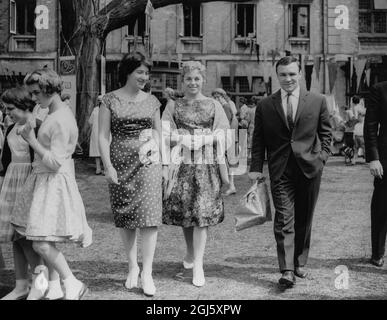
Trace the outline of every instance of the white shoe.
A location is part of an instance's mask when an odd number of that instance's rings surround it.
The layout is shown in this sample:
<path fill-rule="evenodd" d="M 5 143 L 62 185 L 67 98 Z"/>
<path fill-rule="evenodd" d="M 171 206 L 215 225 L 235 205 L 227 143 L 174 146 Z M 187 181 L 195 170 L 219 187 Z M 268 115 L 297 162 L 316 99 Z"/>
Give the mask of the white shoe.
<path fill-rule="evenodd" d="M 199 287 L 201 287 L 205 285 L 205 278 L 204 271 L 202 266 L 194 266 L 193 271 L 193 278 L 192 282 L 194 286 Z"/>
<path fill-rule="evenodd" d="M 142 288 L 145 295 L 151 297 L 155 295 L 156 291 L 156 287 L 155 287 L 153 279 L 151 275 L 145 277 L 143 273 L 141 273 L 141 278 Z"/>
<path fill-rule="evenodd" d="M 49 284 L 48 281 L 48 270 L 46 266 L 42 265 L 35 267 L 33 278 L 33 279 L 30 291 L 28 295 L 27 300 L 40 300 L 44 298 L 48 291 Z"/>
<path fill-rule="evenodd" d="M 183 263 L 184 269 L 193 269 L 194 265 L 194 263 L 189 263 L 184 260 L 183 259 Z"/>
<path fill-rule="evenodd" d="M 236 194 L 236 189 L 235 188 L 231 188 L 227 190 L 224 194 L 224 196 L 228 196 L 234 194 Z"/>
<path fill-rule="evenodd" d="M 29 290 L 27 287 L 24 292 L 15 292 L 15 289 L 8 294 L 2 298 L 0 300 L 5 300 L 9 301 L 14 300 L 24 300 L 28 297 L 29 291 Z"/>
<path fill-rule="evenodd" d="M 138 279 L 140 271 L 139 267 L 135 268 L 129 272 L 127 279 L 125 283 L 125 287 L 130 290 L 134 288 L 138 288 Z"/>

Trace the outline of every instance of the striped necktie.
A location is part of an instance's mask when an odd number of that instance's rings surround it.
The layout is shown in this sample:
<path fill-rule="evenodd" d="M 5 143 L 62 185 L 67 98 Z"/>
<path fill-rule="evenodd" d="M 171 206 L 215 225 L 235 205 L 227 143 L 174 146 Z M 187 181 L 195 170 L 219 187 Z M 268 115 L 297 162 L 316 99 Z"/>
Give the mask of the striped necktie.
<path fill-rule="evenodd" d="M 292 131 L 294 127 L 293 114 L 293 110 L 292 103 L 290 98 L 292 94 L 290 93 L 288 93 L 287 96 L 287 114 L 286 116 L 290 131 L 291 129 Z"/>

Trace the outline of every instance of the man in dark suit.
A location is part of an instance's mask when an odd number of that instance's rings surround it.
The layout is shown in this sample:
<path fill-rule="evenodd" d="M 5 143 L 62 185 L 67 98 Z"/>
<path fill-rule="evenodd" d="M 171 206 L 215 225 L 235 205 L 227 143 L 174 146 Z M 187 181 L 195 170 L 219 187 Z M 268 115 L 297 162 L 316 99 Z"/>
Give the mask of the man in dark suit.
<path fill-rule="evenodd" d="M 366 103 L 366 113 L 364 127 L 365 151 L 366 161 L 370 163 L 370 168 L 371 174 L 375 177 L 374 184 L 374 191 L 371 204 L 371 228 L 372 256 L 370 262 L 378 267 L 382 267 L 384 263 L 383 257 L 385 253 L 385 246 L 387 230 L 387 178 L 384 174 L 387 170 L 387 82 L 382 82 L 372 87 Z"/>
<path fill-rule="evenodd" d="M 292 287 L 296 280 L 295 275 L 303 279 L 308 275 L 304 268 L 307 261 L 310 244 L 313 213 L 318 196 L 323 168 L 330 154 L 331 128 L 325 96 L 320 94 L 312 93 L 300 88 L 301 70 L 297 59 L 288 56 L 281 59 L 276 66 L 277 74 L 281 89 L 272 95 L 262 100 L 257 107 L 255 117 L 255 127 L 253 136 L 252 159 L 249 176 L 252 181 L 262 176 L 263 166 L 266 150 L 268 161 L 272 195 L 276 211 L 275 215 L 274 228 L 280 270 L 282 274 L 279 283 L 286 287 Z"/>

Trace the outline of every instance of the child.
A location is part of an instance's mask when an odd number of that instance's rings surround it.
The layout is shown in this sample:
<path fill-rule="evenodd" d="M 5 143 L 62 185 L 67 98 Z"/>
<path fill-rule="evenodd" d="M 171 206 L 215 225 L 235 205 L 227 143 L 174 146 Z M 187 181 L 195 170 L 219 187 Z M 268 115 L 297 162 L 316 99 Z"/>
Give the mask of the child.
<path fill-rule="evenodd" d="M 63 280 L 66 300 L 80 300 L 87 292 L 87 287 L 73 275 L 63 254 L 57 249 L 56 244 L 69 241 L 80 243 L 82 247 L 90 246 L 92 232 L 87 223 L 83 202 L 78 189 L 73 170 L 73 161 L 71 157 L 76 145 L 78 137 L 78 130 L 74 116 L 66 104 L 61 100 L 62 82 L 57 73 L 47 68 L 43 68 L 32 73 L 26 82 L 34 100 L 43 108 L 49 108 L 48 116 L 41 126 L 37 138 L 33 132 L 31 127 L 27 124 L 21 133 L 22 137 L 26 140 L 35 152 L 35 160 L 32 173 L 27 179 L 21 195 L 17 200 L 11 222 L 18 233 L 33 241 L 33 248 L 44 260 L 48 265 L 51 281 L 58 280 L 58 276 Z"/>
<path fill-rule="evenodd" d="M 35 104 L 32 100 L 31 96 L 27 90 L 22 88 L 16 88 L 5 91 L 1 98 L 6 105 L 7 113 L 14 123 L 8 127 L 5 137 L 3 153 L 1 159 L 3 169 L 0 175 L 4 177 L 3 183 L 0 194 L 0 242 L 9 242 L 13 241 L 13 249 L 16 280 L 16 285 L 13 291 L 1 299 L 4 300 L 18 300 L 22 299 L 35 300 L 42 298 L 45 293 L 38 290 L 30 290 L 28 276 L 28 263 L 34 271 L 42 263 L 42 260 L 32 247 L 32 242 L 16 235 L 10 223 L 13 213 L 13 209 L 18 195 L 22 193 L 23 186 L 32 169 L 31 163 L 34 159 L 34 154 L 28 143 L 17 133 L 26 123 L 32 115 L 32 111 Z"/>
<path fill-rule="evenodd" d="M 99 108 L 102 96 L 97 97 L 97 104 L 92 113 L 90 117 L 88 122 L 92 127 L 90 139 L 89 157 L 91 157 L 95 158 L 96 166 L 96 175 L 100 175 L 102 174 L 101 165 L 101 161 L 99 149 L 98 136 L 98 130 L 99 112 Z"/>
<path fill-rule="evenodd" d="M 365 149 L 364 134 L 363 135 L 364 127 L 364 115 L 359 113 L 358 118 L 359 122 L 354 126 L 354 156 L 352 160 L 352 165 L 356 164 L 356 161 L 358 157 L 359 149 L 361 148 L 364 154 Z"/>

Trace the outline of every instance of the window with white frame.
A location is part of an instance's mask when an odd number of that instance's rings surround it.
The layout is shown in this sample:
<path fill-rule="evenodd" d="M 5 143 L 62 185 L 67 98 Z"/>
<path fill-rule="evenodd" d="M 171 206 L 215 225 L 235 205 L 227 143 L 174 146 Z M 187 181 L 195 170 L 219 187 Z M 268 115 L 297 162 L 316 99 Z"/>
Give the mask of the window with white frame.
<path fill-rule="evenodd" d="M 16 10 L 16 33 L 19 35 L 35 35 L 35 16 L 36 0 L 15 0 Z"/>
<path fill-rule="evenodd" d="M 359 0 L 359 34 L 366 34 L 381 35 L 386 36 L 387 32 L 387 1 L 381 0 Z"/>
<path fill-rule="evenodd" d="M 249 37 L 249 34 L 251 34 L 255 33 L 256 27 L 256 9 L 255 4 L 236 4 L 235 6 L 236 18 L 236 37 Z"/>
<path fill-rule="evenodd" d="M 127 35 L 130 36 L 137 36 L 141 37 L 147 34 L 147 18 L 145 14 L 141 14 L 136 18 L 138 19 L 131 19 L 128 24 L 127 27 Z"/>
<path fill-rule="evenodd" d="M 12 34 L 16 34 L 16 4 L 15 0 L 10 0 L 10 21 L 9 19 L 10 27 L 10 33 Z"/>
<path fill-rule="evenodd" d="M 188 5 L 184 4 L 183 7 L 184 29 L 183 35 L 186 37 L 201 37 L 202 35 L 202 8 L 201 4 L 197 4 L 193 5 L 193 4 Z"/>
<path fill-rule="evenodd" d="M 289 4 L 289 37 L 298 38 L 309 38 L 310 30 L 310 6 L 303 4 Z"/>

